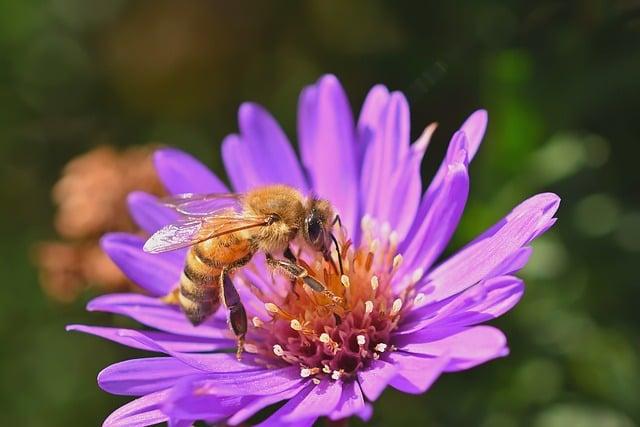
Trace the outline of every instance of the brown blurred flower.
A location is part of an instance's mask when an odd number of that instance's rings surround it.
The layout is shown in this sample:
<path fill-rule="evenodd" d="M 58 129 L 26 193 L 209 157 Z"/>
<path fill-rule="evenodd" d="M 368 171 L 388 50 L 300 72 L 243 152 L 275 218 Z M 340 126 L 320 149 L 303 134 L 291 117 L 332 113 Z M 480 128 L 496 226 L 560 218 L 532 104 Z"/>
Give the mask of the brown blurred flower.
<path fill-rule="evenodd" d="M 34 259 L 39 269 L 41 285 L 49 297 L 62 302 L 72 302 L 87 286 L 95 286 L 105 292 L 126 290 L 134 287 L 99 247 L 99 238 L 107 231 L 126 231 L 133 232 L 137 230 L 127 212 L 125 196 L 133 190 L 143 190 L 160 196 L 162 187 L 156 175 L 151 158 L 153 148 L 149 146 L 130 148 L 120 152 L 109 146 L 100 146 L 70 161 L 64 169 L 62 178 L 57 182 L 52 191 L 54 202 L 58 208 L 54 222 L 56 230 L 65 242 L 42 242 L 34 247 Z"/>

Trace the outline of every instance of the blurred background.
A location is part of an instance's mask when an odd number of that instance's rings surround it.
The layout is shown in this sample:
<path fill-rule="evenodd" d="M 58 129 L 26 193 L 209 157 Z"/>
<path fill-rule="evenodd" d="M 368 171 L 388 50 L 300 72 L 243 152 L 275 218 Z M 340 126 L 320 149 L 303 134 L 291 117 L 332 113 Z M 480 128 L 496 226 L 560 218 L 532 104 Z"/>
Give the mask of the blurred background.
<path fill-rule="evenodd" d="M 376 405 L 373 425 L 484 426 L 631 426 L 640 424 L 640 282 L 638 273 L 640 249 L 640 100 L 640 4 L 637 0 L 416 2 L 412 4 L 375 1 L 244 2 L 144 0 L 26 0 L 0 2 L 0 260 L 3 276 L 0 294 L 0 417 L 1 425 L 42 426 L 97 425 L 124 400 L 99 391 L 95 375 L 108 364 L 141 354 L 96 338 L 63 332 L 65 323 L 128 324 L 118 317 L 84 311 L 84 304 L 97 294 L 131 287 L 100 252 L 95 240 L 105 231 L 133 229 L 124 211 L 124 194 L 137 187 L 160 193 L 148 156 L 155 145 L 173 145 L 192 152 L 223 176 L 219 150 L 222 137 L 237 130 L 236 111 L 242 100 L 258 101 L 272 111 L 294 141 L 297 96 L 302 87 L 330 71 L 342 80 L 356 112 L 369 88 L 378 81 L 405 93 L 411 105 L 414 138 L 431 120 L 441 123 L 424 162 L 425 181 L 432 175 L 451 134 L 476 107 L 490 110 L 489 131 L 472 168 L 472 190 L 465 217 L 450 249 L 459 247 L 507 212 L 517 202 L 538 191 L 556 191 L 563 199 L 557 227 L 536 242 L 534 258 L 523 273 L 528 289 L 521 304 L 497 323 L 510 336 L 511 356 L 461 374 L 443 376 L 427 394 L 413 397 L 387 391 Z"/>

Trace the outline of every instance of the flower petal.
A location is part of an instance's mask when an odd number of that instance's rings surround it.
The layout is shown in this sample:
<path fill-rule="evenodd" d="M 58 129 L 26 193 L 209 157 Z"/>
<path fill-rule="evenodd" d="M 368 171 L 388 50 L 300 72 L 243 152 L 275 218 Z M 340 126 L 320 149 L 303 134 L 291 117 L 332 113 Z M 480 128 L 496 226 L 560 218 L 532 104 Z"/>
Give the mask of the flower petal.
<path fill-rule="evenodd" d="M 178 283 L 184 260 L 182 252 L 170 252 L 158 254 L 149 254 L 143 250 L 145 240 L 130 233 L 107 233 L 100 242 L 102 248 L 129 279 L 143 288 L 153 295 L 160 296 L 167 295 Z"/>
<path fill-rule="evenodd" d="M 555 194 L 545 193 L 533 197 L 527 200 L 514 209 L 510 214 L 479 237 L 431 272 L 422 286 L 430 290 L 429 297 L 431 301 L 439 301 L 464 290 L 488 276 L 492 271 L 522 247 L 530 242 L 540 229 L 546 226 L 557 209 L 560 200 Z"/>
<path fill-rule="evenodd" d="M 385 86 L 380 84 L 373 87 L 367 95 L 363 104 L 358 121 L 357 128 L 358 143 L 357 148 L 357 164 L 362 168 L 364 156 L 368 146 L 372 143 L 376 135 L 376 129 L 379 127 L 381 114 L 386 107 L 389 99 L 389 91 Z"/>
<path fill-rule="evenodd" d="M 452 157 L 439 190 L 430 200 L 425 196 L 421 204 L 413 226 L 409 234 L 409 238 L 402 243 L 399 250 L 403 254 L 405 261 L 403 270 L 406 274 L 410 274 L 417 269 L 427 271 L 444 250 L 457 226 L 464 210 L 469 192 L 469 179 L 466 162 L 467 157 L 466 150 L 467 143 L 464 133 L 459 132 L 452 142 L 460 145 L 460 149 Z M 456 143 L 455 139 L 460 138 L 460 142 Z"/>
<path fill-rule="evenodd" d="M 297 407 L 313 390 L 316 386 L 312 384 L 308 384 L 306 388 L 301 391 L 265 420 L 254 427 L 267 427 L 294 426 L 312 426 L 317 417 L 310 417 L 301 421 L 289 423 L 285 423 L 282 418 L 294 411 Z"/>
<path fill-rule="evenodd" d="M 329 419 L 335 421 L 351 417 L 353 415 L 359 414 L 364 408 L 365 404 L 362 392 L 357 381 L 343 382 L 341 397 L 340 395 L 340 400 L 335 409 L 328 415 Z"/>
<path fill-rule="evenodd" d="M 374 401 L 378 398 L 391 380 L 396 375 L 397 369 L 394 365 L 381 360 L 374 360 L 368 369 L 357 373 L 358 381 L 363 392 L 369 400 Z"/>
<path fill-rule="evenodd" d="M 239 121 L 241 136 L 233 135 L 224 140 L 223 147 L 223 156 L 226 169 L 236 191 L 243 192 L 258 186 L 270 184 L 285 184 L 306 192 L 307 184 L 299 162 L 286 136 L 274 118 L 259 105 L 251 103 L 243 103 L 239 110 Z"/>
<path fill-rule="evenodd" d="M 203 194 L 212 193 L 225 193 L 229 191 L 219 178 L 204 165 L 192 156 L 180 150 L 172 148 L 164 148 L 155 152 L 154 157 L 154 163 L 158 174 L 165 187 L 171 194 L 192 193 L 199 193 Z"/>
<path fill-rule="evenodd" d="M 506 338 L 501 331 L 492 327 L 483 325 L 466 328 L 430 328 L 419 331 L 413 334 L 396 337 L 394 343 L 401 351 L 431 356 L 446 356 L 452 359 L 469 360 L 480 360 L 484 361 L 507 355 Z"/>
<path fill-rule="evenodd" d="M 158 343 L 164 347 L 176 352 L 208 352 L 223 349 L 233 349 L 235 346 L 235 341 L 231 339 L 217 339 L 198 337 L 179 335 L 169 333 L 153 331 L 135 331 Z M 66 327 L 66 331 L 78 331 L 101 337 L 133 348 L 150 351 L 156 351 L 156 348 L 151 348 L 137 340 L 131 338 L 127 334 L 134 330 L 130 329 L 120 328 L 101 327 L 81 325 L 70 325 Z"/>
<path fill-rule="evenodd" d="M 355 131 L 352 113 L 343 89 L 335 76 L 327 74 L 315 84 L 304 89 L 300 96 L 298 112 L 298 131 L 302 160 L 308 172 L 313 188 L 320 197 L 327 198 L 336 208 L 348 230 L 354 230 L 357 224 L 358 204 L 354 195 L 358 194 L 356 154 L 355 143 Z"/>
<path fill-rule="evenodd" d="M 488 276 L 496 276 L 514 274 L 524 268 L 528 262 L 533 251 L 532 246 L 524 246 L 516 251 L 510 256 L 508 257 L 493 270 Z"/>
<path fill-rule="evenodd" d="M 488 114 L 486 110 L 480 109 L 471 114 L 462 125 L 460 130 L 466 134 L 469 142 L 468 152 L 470 162 L 476 154 L 485 134 L 488 120 Z"/>
<path fill-rule="evenodd" d="M 188 420 L 205 420 L 209 423 L 214 423 L 230 416 L 250 400 L 250 397 L 241 394 L 232 396 L 219 396 L 214 393 L 210 393 L 203 384 L 202 380 L 197 376 L 190 376 L 177 381 L 167 399 L 161 409 L 175 419 Z"/>
<path fill-rule="evenodd" d="M 231 417 L 227 420 L 227 424 L 233 426 L 243 422 L 262 409 L 272 404 L 285 400 L 290 399 L 299 394 L 304 389 L 309 386 L 307 382 L 301 382 L 290 389 L 264 396 L 260 396 L 255 398 L 250 402 L 244 405 Z"/>
<path fill-rule="evenodd" d="M 409 334 L 433 325 L 458 326 L 467 326 L 489 321 L 500 316 L 512 308 L 522 297 L 524 290 L 524 284 L 521 279 L 513 276 L 498 276 L 481 282 L 456 295 L 442 301 L 415 309 L 407 315 L 396 334 Z"/>
<path fill-rule="evenodd" d="M 444 370 L 450 360 L 447 356 L 433 357 L 423 357 L 399 352 L 395 352 L 389 355 L 388 360 L 399 368 L 397 374 L 391 381 L 389 385 L 405 393 L 418 394 L 426 392 Z"/>
<path fill-rule="evenodd" d="M 102 370 L 98 376 L 98 384 L 104 390 L 115 395 L 128 395 L 139 396 L 170 388 L 183 377 L 203 374 L 202 372 L 171 357 L 154 357 L 128 360 L 111 365 Z"/>
<path fill-rule="evenodd" d="M 140 427 L 152 425 L 167 421 L 168 417 L 159 409 L 162 403 L 169 394 L 169 390 L 163 390 L 139 398 L 119 408 L 110 415 L 103 423 L 103 427 Z"/>
<path fill-rule="evenodd" d="M 289 412 L 281 416 L 282 421 L 287 422 L 299 421 L 314 417 L 326 415 L 332 412 L 336 407 L 340 401 L 342 390 L 342 383 L 337 381 L 331 381 L 325 378 L 321 383 L 311 389 L 311 391 Z"/>
<path fill-rule="evenodd" d="M 167 304 L 156 298 L 134 294 L 108 294 L 93 299 L 87 306 L 87 310 L 115 313 L 127 316 L 147 326 L 164 331 L 187 336 L 223 339 L 233 337 L 226 325 L 226 321 L 219 317 L 214 316 L 196 327 L 191 324 L 177 306 Z"/>
<path fill-rule="evenodd" d="M 152 234 L 164 226 L 175 221 L 179 217 L 176 213 L 170 209 L 164 206 L 159 202 L 157 197 L 142 191 L 135 191 L 128 195 L 127 200 L 129 211 L 136 224 L 143 230 L 149 234 Z"/>

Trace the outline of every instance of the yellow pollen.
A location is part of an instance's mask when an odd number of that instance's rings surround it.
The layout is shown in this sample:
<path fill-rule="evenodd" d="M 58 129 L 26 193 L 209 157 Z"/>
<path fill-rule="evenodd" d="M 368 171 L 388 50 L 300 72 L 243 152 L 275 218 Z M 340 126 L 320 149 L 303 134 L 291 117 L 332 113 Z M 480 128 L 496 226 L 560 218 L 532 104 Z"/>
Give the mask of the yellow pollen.
<path fill-rule="evenodd" d="M 399 298 L 398 298 L 394 300 L 390 314 L 392 315 L 396 315 L 401 310 L 403 303 L 403 301 Z"/>
<path fill-rule="evenodd" d="M 280 310 L 275 304 L 271 303 L 265 303 L 265 309 L 270 312 L 273 313 L 279 313 L 280 311 Z"/>
<path fill-rule="evenodd" d="M 279 357 L 283 355 L 284 353 L 283 348 L 279 345 L 277 344 L 273 346 L 273 351 L 275 355 Z"/>
<path fill-rule="evenodd" d="M 371 282 L 371 286 L 374 291 L 378 288 L 379 284 L 379 280 L 377 276 L 373 275 L 375 276 L 372 276 L 370 282 Z"/>
<path fill-rule="evenodd" d="M 328 365 L 324 365 L 322 370 L 323 372 L 328 374 L 331 373 L 331 370 L 329 366 Z"/>
<path fill-rule="evenodd" d="M 422 293 L 418 293 L 415 297 L 413 302 L 414 306 L 418 307 L 422 305 L 424 303 L 425 295 Z"/>
<path fill-rule="evenodd" d="M 382 353 L 386 350 L 387 346 L 388 345 L 384 343 L 380 343 L 376 345 L 374 349 L 378 352 Z"/>
<path fill-rule="evenodd" d="M 346 275 L 342 275 L 341 277 L 341 281 L 342 285 L 346 288 L 349 288 L 350 286 L 350 280 L 348 276 Z"/>
<path fill-rule="evenodd" d="M 319 385 L 321 383 L 320 379 L 316 378 L 313 378 L 312 381 L 315 385 Z"/>
<path fill-rule="evenodd" d="M 379 246 L 379 241 L 380 240 L 376 239 L 372 241 L 369 246 L 369 250 L 370 252 L 375 254 L 376 253 Z"/>
<path fill-rule="evenodd" d="M 301 324 L 297 319 L 293 319 L 290 323 L 291 328 L 297 331 L 301 331 L 302 330 L 302 326 Z"/>
<path fill-rule="evenodd" d="M 364 335 L 359 335 L 355 338 L 357 338 L 357 341 L 358 345 L 362 346 L 365 345 L 366 341 L 366 339 Z"/>
<path fill-rule="evenodd" d="M 340 371 L 334 370 L 331 376 L 332 379 L 336 380 L 340 379 L 341 375 Z"/>
<path fill-rule="evenodd" d="M 319 338 L 320 342 L 325 343 L 329 343 L 331 340 L 330 336 L 326 333 L 322 333 Z"/>
<path fill-rule="evenodd" d="M 374 308 L 374 305 L 372 301 L 366 301 L 365 304 L 365 313 L 372 313 Z"/>
<path fill-rule="evenodd" d="M 403 258 L 401 254 L 397 254 L 393 259 L 393 268 L 396 269 L 400 266 L 403 260 Z"/>
<path fill-rule="evenodd" d="M 257 316 L 252 318 L 252 322 L 254 326 L 254 327 L 258 328 L 263 326 L 264 324 L 262 320 L 258 317 Z"/>
<path fill-rule="evenodd" d="M 424 273 L 424 269 L 420 268 L 418 268 L 412 272 L 411 280 L 414 284 L 416 283 L 423 277 Z"/>
<path fill-rule="evenodd" d="M 309 368 L 302 368 L 300 371 L 300 375 L 302 378 L 306 378 L 310 376 L 312 372 L 311 371 Z"/>

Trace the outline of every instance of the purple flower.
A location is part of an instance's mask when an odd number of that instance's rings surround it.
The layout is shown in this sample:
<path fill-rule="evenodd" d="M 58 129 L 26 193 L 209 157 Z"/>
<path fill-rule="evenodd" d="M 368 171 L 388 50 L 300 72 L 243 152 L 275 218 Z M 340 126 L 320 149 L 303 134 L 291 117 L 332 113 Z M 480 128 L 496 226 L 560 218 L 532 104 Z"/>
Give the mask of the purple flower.
<path fill-rule="evenodd" d="M 126 315 L 149 328 L 141 330 L 73 325 L 68 328 L 96 335 L 136 348 L 165 354 L 161 357 L 129 360 L 107 367 L 98 376 L 99 385 L 110 393 L 140 397 L 112 413 L 103 425 L 144 426 L 166 421 L 173 426 L 187 426 L 196 420 L 240 424 L 271 404 L 287 402 L 259 425 L 312 425 L 319 416 L 335 420 L 357 416 L 367 421 L 372 412 L 372 404 L 387 386 L 412 394 L 424 393 L 442 373 L 468 369 L 508 353 L 505 335 L 495 327 L 480 325 L 509 311 L 523 295 L 524 282 L 512 275 L 525 265 L 531 253 L 530 242 L 553 225 L 560 198 L 549 193 L 532 196 L 450 258 L 434 266 L 456 228 L 467 199 L 469 185 L 468 166 L 477 151 L 486 128 L 487 114 L 482 109 L 472 114 L 452 138 L 444 160 L 427 190 L 422 192 L 420 166 L 434 126 L 429 126 L 418 140 L 410 145 L 409 109 L 405 96 L 377 85 L 369 92 L 356 124 L 344 92 L 335 76 L 328 75 L 303 90 L 299 102 L 298 123 L 301 163 L 280 127 L 266 111 L 253 103 L 242 104 L 239 113 L 240 134 L 227 136 L 223 144 L 223 158 L 234 191 L 241 192 L 266 184 L 283 183 L 330 200 L 340 214 L 344 225 L 341 241 L 345 274 L 341 276 L 309 250 L 302 255 L 313 275 L 345 300 L 343 305 L 324 305 L 312 291 L 269 272 L 261 255 L 233 276 L 251 320 L 242 360 L 223 350 L 234 349 L 235 341 L 226 324 L 224 308 L 198 328 L 191 325 L 177 306 L 162 301 L 177 284 L 186 254 L 183 250 L 151 256 L 143 251 L 144 238 L 115 232 L 102 238 L 103 248 L 128 276 L 149 294 L 110 294 L 91 300 L 87 309 Z M 170 193 L 205 193 L 230 191 L 212 172 L 185 152 L 165 148 L 155 154 L 156 170 Z M 142 229 L 151 234 L 176 217 L 147 193 L 133 193 L 129 199 L 131 213 Z"/>

